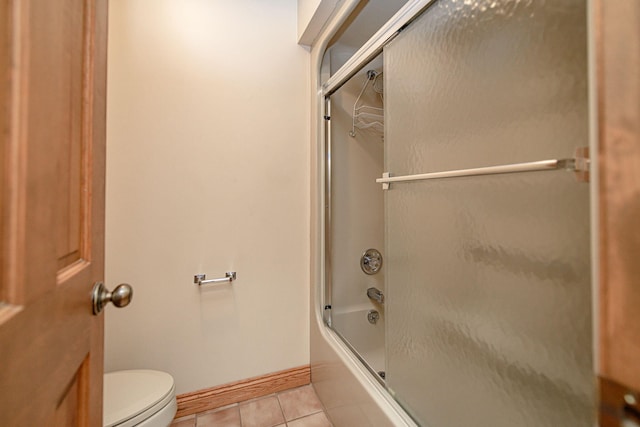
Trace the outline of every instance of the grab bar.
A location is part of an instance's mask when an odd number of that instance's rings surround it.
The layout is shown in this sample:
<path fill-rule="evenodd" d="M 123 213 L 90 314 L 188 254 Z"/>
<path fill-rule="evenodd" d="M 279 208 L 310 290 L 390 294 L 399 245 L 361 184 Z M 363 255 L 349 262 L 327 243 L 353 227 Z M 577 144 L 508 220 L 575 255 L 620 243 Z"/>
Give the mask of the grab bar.
<path fill-rule="evenodd" d="M 375 182 L 383 184 L 383 189 L 388 189 L 390 183 L 394 183 L 423 180 L 476 176 L 502 174 L 525 172 L 531 172 L 563 169 L 575 172 L 579 181 L 588 181 L 588 176 L 584 176 L 589 170 L 589 159 L 587 155 L 587 150 L 581 148 L 576 150 L 576 157 L 568 159 L 555 159 L 506 165 L 447 171 L 391 177 L 389 173 L 384 173 L 382 178 L 377 178 Z"/>
<path fill-rule="evenodd" d="M 210 284 L 229 283 L 233 282 L 237 277 L 236 272 L 235 271 L 231 272 L 226 272 L 226 276 L 222 278 L 208 279 L 207 281 L 205 274 L 198 274 L 194 276 L 194 282 L 199 286 Z"/>

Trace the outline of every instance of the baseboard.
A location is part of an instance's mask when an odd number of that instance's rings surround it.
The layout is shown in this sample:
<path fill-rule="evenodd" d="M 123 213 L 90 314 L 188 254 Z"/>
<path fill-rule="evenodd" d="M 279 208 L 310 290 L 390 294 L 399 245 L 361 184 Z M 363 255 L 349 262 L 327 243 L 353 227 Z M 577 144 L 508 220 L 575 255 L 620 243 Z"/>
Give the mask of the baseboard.
<path fill-rule="evenodd" d="M 178 407 L 176 418 L 209 410 L 293 388 L 305 385 L 310 383 L 310 366 L 306 365 L 265 375 L 193 392 L 177 395 L 177 403 Z"/>

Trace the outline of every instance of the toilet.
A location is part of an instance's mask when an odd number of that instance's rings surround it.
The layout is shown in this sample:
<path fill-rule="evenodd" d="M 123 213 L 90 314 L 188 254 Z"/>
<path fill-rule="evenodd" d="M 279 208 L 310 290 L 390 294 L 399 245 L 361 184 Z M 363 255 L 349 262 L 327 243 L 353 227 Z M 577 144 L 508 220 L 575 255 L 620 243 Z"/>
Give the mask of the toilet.
<path fill-rule="evenodd" d="M 103 427 L 166 427 L 170 425 L 177 411 L 174 380 L 172 376 L 167 373 L 153 370 L 127 370 L 111 372 L 104 374 L 103 407 Z"/>

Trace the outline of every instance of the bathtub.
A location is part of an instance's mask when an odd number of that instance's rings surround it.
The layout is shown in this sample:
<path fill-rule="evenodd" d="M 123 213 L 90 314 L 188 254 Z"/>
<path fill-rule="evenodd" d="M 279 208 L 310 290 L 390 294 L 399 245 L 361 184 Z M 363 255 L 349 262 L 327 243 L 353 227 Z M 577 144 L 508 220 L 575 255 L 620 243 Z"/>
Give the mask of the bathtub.
<path fill-rule="evenodd" d="M 332 328 L 335 333 L 342 338 L 345 343 L 361 361 L 367 367 L 382 380 L 379 375 L 385 371 L 385 333 L 384 308 L 380 306 L 374 306 L 373 304 L 369 307 L 353 307 L 346 311 L 337 311 L 332 314 Z M 379 317 L 375 324 L 370 323 L 368 318 L 371 311 L 378 313 Z"/>

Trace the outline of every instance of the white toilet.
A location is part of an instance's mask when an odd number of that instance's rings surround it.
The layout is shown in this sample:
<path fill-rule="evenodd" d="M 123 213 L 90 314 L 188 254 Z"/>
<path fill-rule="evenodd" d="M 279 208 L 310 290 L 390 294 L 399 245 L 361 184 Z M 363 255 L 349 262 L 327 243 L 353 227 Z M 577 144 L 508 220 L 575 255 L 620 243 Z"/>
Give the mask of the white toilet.
<path fill-rule="evenodd" d="M 103 407 L 103 427 L 166 427 L 170 425 L 177 411 L 174 380 L 172 376 L 167 373 L 153 370 L 128 370 L 124 371 L 117 371 L 104 374 Z"/>

